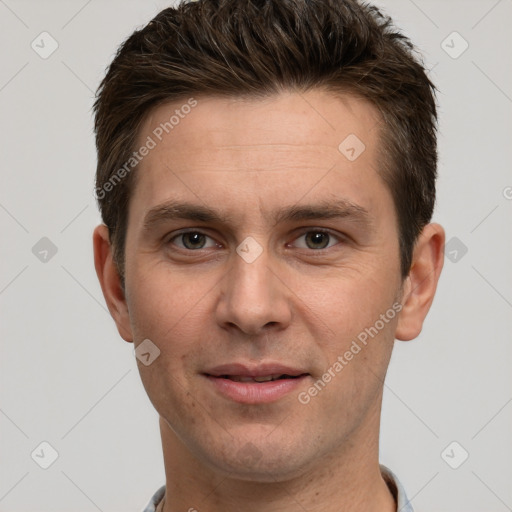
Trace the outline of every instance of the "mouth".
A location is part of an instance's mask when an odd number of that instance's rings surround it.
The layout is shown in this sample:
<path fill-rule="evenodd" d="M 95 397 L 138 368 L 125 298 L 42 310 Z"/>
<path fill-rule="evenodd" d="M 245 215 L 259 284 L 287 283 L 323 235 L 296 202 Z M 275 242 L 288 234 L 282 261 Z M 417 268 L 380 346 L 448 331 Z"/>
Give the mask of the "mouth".
<path fill-rule="evenodd" d="M 280 364 L 260 364 L 256 366 L 237 364 L 229 364 L 216 367 L 203 374 L 208 380 L 214 392 L 231 401 L 248 404 L 259 404 L 275 402 L 289 394 L 303 384 L 310 374 L 301 369 L 287 367 Z"/>
<path fill-rule="evenodd" d="M 279 374 L 273 374 L 275 375 L 257 376 L 233 375 L 221 375 L 217 377 L 212 375 L 211 377 L 221 378 L 230 380 L 236 382 L 250 382 L 259 383 L 275 381 L 285 379 L 296 379 L 308 374 L 295 375 Z"/>

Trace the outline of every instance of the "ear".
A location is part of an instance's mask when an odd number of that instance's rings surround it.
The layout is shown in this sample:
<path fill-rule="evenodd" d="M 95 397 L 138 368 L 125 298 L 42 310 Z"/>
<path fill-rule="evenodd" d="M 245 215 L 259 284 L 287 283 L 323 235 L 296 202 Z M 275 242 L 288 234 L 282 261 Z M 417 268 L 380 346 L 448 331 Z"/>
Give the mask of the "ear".
<path fill-rule="evenodd" d="M 430 223 L 424 227 L 416 243 L 414 248 L 411 268 L 408 275 L 404 281 L 402 300 L 402 309 L 399 316 L 395 334 L 395 338 L 404 341 L 412 340 L 420 334 L 424 320 L 431 306 L 444 262 L 445 231 L 439 224 Z"/>
<path fill-rule="evenodd" d="M 126 342 L 133 342 L 129 314 L 126 299 L 121 284 L 120 278 L 117 267 L 113 260 L 113 255 L 109 237 L 109 232 L 107 226 L 102 224 L 96 227 L 93 234 L 94 261 L 96 271 L 108 309 L 115 322 L 120 335 Z"/>

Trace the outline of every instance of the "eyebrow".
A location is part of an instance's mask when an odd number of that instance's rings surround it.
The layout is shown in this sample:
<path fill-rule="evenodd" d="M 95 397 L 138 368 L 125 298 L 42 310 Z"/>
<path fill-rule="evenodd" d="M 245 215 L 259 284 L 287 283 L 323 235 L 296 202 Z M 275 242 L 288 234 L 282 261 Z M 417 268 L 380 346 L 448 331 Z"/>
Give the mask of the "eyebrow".
<path fill-rule="evenodd" d="M 272 213 L 271 217 L 276 224 L 293 221 L 316 220 L 325 220 L 339 218 L 345 218 L 353 222 L 370 227 L 372 224 L 370 215 L 367 209 L 343 198 L 335 201 L 323 201 L 314 204 L 294 205 L 279 208 Z M 233 224 L 236 217 L 216 210 L 206 206 L 192 203 L 170 200 L 149 210 L 145 216 L 143 226 L 144 231 L 149 231 L 161 224 L 173 220 L 180 219 L 206 223 Z"/>

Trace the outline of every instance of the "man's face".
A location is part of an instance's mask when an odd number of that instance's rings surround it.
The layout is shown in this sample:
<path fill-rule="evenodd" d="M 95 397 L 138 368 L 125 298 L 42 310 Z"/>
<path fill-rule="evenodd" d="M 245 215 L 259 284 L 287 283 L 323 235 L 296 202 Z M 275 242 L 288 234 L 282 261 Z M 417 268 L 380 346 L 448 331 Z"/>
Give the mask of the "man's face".
<path fill-rule="evenodd" d="M 153 131 L 172 116 L 182 103 L 161 106 L 152 112 L 139 134 L 139 147 L 151 136 L 157 144 L 137 167 L 137 178 L 130 204 L 126 244 L 126 296 L 131 334 L 136 347 L 147 338 L 160 349 L 160 355 L 148 366 L 138 363 L 148 396 L 174 436 L 202 463 L 224 473 L 234 472 L 244 478 L 265 481 L 295 475 L 319 461 L 352 449 L 378 427 L 382 384 L 392 348 L 397 318 L 389 312 L 400 297 L 401 282 L 397 222 L 392 196 L 379 175 L 378 138 L 379 115 L 370 104 L 347 95 L 343 101 L 319 90 L 301 94 L 284 94 L 265 100 L 197 98 L 197 105 L 159 142 Z M 217 217 L 182 218 L 170 214 L 187 210 L 170 207 L 185 204 L 212 211 Z M 271 382 L 256 382 L 251 376 L 291 375 Z M 330 368 L 331 378 L 317 383 Z M 338 208 L 338 216 L 321 215 Z M 367 345 L 360 341 L 367 332 Z M 352 348 L 353 358 L 344 354 Z"/>

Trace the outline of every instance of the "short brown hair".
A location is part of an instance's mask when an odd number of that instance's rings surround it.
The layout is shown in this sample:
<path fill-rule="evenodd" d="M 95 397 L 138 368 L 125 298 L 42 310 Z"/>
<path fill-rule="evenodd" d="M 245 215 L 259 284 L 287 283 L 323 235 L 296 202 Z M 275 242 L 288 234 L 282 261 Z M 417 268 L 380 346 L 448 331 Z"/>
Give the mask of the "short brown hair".
<path fill-rule="evenodd" d="M 382 115 L 381 146 L 383 164 L 380 172 L 392 194 L 397 213 L 402 277 L 409 273 L 415 241 L 423 227 L 430 221 L 434 207 L 437 158 L 435 89 L 410 41 L 393 26 L 392 21 L 375 7 L 352 0 L 200 0 L 184 2 L 162 11 L 145 27 L 136 31 L 121 45 L 98 89 L 94 106 L 97 155 L 96 193 L 103 220 L 108 228 L 116 262 L 124 287 L 124 254 L 129 202 L 134 183 L 134 173 L 123 173 L 123 179 L 113 182 L 116 174 L 131 157 L 139 130 L 150 110 L 165 102 L 183 100 L 192 95 L 238 97 L 265 97 L 286 90 L 303 92 L 317 87 L 337 93 L 352 93 L 370 101 Z"/>

